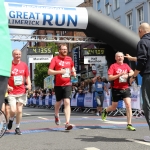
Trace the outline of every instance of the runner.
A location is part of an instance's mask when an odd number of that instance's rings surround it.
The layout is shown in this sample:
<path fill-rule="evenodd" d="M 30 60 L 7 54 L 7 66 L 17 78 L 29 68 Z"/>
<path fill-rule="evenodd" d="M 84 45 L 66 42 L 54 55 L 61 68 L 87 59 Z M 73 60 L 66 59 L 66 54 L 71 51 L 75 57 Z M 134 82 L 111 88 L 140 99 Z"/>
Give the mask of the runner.
<path fill-rule="evenodd" d="M 9 90 L 8 100 L 10 107 L 10 117 L 8 125 L 8 129 L 11 129 L 14 120 L 15 114 L 16 116 L 16 128 L 15 130 L 16 134 L 20 135 L 22 134 L 20 130 L 20 123 L 22 116 L 22 111 L 23 105 L 26 105 L 27 100 L 26 87 L 29 91 L 31 88 L 31 83 L 29 75 L 28 67 L 27 66 L 24 62 L 20 61 L 21 57 L 21 51 L 17 49 L 14 49 L 12 53 L 13 57 L 11 73 L 11 75 L 8 81 L 8 92 Z M 27 84 L 25 87 L 25 83 Z"/>
<path fill-rule="evenodd" d="M 103 81 L 102 82 L 102 78 L 99 76 L 97 76 L 92 79 L 94 84 L 95 84 L 95 95 L 97 103 L 97 111 L 96 115 L 99 116 L 100 114 L 101 113 L 102 113 L 103 106 L 104 96 L 104 91 L 108 92 L 106 93 L 109 94 L 107 89 Z"/>
<path fill-rule="evenodd" d="M 124 59 L 124 54 L 121 52 L 117 52 L 115 56 L 116 62 L 117 63 L 112 64 L 109 69 L 108 71 L 108 75 L 109 81 L 115 81 L 113 82 L 112 91 L 112 105 L 104 109 L 101 118 L 102 116 L 102 120 L 106 120 L 107 114 L 110 111 L 115 111 L 118 105 L 118 101 L 120 100 L 124 100 L 126 106 L 127 122 L 127 129 L 133 131 L 137 130 L 132 126 L 131 122 L 132 114 L 131 103 L 131 99 L 130 97 L 131 95 L 128 83 L 127 81 L 128 77 L 133 75 L 134 73 L 133 71 L 127 64 L 123 63 Z"/>
<path fill-rule="evenodd" d="M 64 110 L 66 119 L 66 123 L 65 126 L 66 130 L 69 130 L 73 128 L 71 124 L 69 123 L 70 121 L 70 115 L 71 111 L 70 106 L 70 101 L 72 88 L 71 84 L 71 80 L 70 76 L 72 75 L 76 77 L 76 73 L 75 71 L 74 64 L 71 57 L 67 56 L 68 52 L 67 45 L 65 44 L 60 44 L 59 47 L 59 55 L 54 57 L 51 61 L 48 71 L 48 74 L 51 75 L 55 75 L 55 85 L 54 89 L 55 89 L 56 100 L 55 109 L 55 121 L 56 125 L 59 125 L 60 123 L 59 115 L 59 111 L 61 104 L 62 100 L 64 100 L 64 105 L 65 109 Z"/>

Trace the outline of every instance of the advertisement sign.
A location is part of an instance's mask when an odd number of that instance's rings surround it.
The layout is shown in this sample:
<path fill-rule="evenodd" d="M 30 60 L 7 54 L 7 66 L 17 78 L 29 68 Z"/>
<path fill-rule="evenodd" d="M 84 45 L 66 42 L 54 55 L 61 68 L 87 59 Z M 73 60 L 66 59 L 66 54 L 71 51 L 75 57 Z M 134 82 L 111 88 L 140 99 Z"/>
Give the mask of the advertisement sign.
<path fill-rule="evenodd" d="M 48 88 L 49 89 L 55 88 L 54 87 L 54 76 L 52 75 L 49 76 L 44 79 L 44 89 Z"/>
<path fill-rule="evenodd" d="M 74 66 L 77 74 L 78 72 L 79 74 L 79 47 L 75 48 L 73 50 L 73 54 Z"/>
<path fill-rule="evenodd" d="M 106 60 L 105 56 L 84 56 L 84 64 L 105 64 L 106 62 Z"/>
<path fill-rule="evenodd" d="M 50 63 L 52 58 L 53 58 L 53 55 L 33 55 L 35 56 L 29 55 L 29 63 Z"/>
<path fill-rule="evenodd" d="M 87 28 L 88 20 L 88 16 L 87 9 L 82 7 L 64 7 L 58 6 L 60 7 L 55 6 L 43 5 L 27 4 L 15 3 L 9 3 L 5 2 L 5 6 L 6 12 L 8 19 L 8 23 L 10 27 L 26 27 L 32 28 L 34 27 L 39 28 L 54 28 L 81 29 L 85 29 Z"/>
<path fill-rule="evenodd" d="M 93 93 L 87 93 L 86 95 L 85 93 L 84 102 L 84 107 L 93 107 Z"/>

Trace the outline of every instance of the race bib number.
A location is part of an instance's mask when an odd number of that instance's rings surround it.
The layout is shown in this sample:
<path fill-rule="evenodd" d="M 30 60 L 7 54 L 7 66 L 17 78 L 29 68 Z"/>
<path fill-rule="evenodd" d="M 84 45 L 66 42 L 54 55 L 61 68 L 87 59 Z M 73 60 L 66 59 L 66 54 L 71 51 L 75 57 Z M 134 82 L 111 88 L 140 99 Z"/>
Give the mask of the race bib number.
<path fill-rule="evenodd" d="M 21 76 L 14 76 L 14 85 L 22 85 L 23 81 L 23 77 Z"/>
<path fill-rule="evenodd" d="M 122 83 L 127 82 L 127 79 L 122 77 L 121 75 L 119 78 L 119 83 Z"/>
<path fill-rule="evenodd" d="M 65 68 L 66 72 L 66 73 L 61 76 L 64 78 L 69 78 L 70 76 L 70 69 L 69 68 Z"/>
<path fill-rule="evenodd" d="M 102 84 L 97 84 L 97 88 L 102 88 Z"/>

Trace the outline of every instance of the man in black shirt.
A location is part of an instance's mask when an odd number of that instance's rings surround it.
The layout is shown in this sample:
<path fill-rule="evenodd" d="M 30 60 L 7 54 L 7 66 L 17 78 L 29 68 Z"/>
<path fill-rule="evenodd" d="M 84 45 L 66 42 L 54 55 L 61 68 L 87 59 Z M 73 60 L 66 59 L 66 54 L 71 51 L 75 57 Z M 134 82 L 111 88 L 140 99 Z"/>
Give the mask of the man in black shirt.
<path fill-rule="evenodd" d="M 137 65 L 133 76 L 130 79 L 130 84 L 134 81 L 138 74 L 139 74 L 143 77 L 142 80 L 142 90 L 143 108 L 146 120 L 149 126 L 149 130 L 150 128 L 150 25 L 147 23 L 142 23 L 139 27 L 139 37 L 141 38 L 137 45 L 137 59 L 136 56 L 133 60 L 133 61 L 137 61 Z M 146 141 L 150 141 L 150 133 L 149 136 L 145 136 L 144 139 Z M 127 58 L 130 60 L 128 57 Z"/>

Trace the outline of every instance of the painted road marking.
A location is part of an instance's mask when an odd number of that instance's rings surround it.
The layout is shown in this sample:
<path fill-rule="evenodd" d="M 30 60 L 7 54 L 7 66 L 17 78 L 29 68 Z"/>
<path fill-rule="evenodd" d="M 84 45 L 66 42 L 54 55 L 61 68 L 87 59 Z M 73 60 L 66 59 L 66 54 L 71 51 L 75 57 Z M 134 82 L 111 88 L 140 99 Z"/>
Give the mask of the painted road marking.
<path fill-rule="evenodd" d="M 105 120 L 104 123 L 113 124 L 127 124 L 127 122 L 124 122 L 112 121 Z"/>
<path fill-rule="evenodd" d="M 81 117 L 84 118 L 90 118 L 88 117 Z"/>
<path fill-rule="evenodd" d="M 91 128 L 84 128 L 82 129 L 88 130 Z"/>
<path fill-rule="evenodd" d="M 140 141 L 132 139 L 126 139 L 126 140 L 140 144 L 146 145 L 150 146 L 150 143 L 148 142 Z"/>
<path fill-rule="evenodd" d="M 93 147 L 88 147 L 83 149 L 87 150 L 100 150 L 100 149 Z"/>
<path fill-rule="evenodd" d="M 22 113 L 25 115 L 30 115 L 32 114 Z"/>
<path fill-rule="evenodd" d="M 50 120 L 48 118 L 38 117 L 39 119 L 48 120 Z"/>

